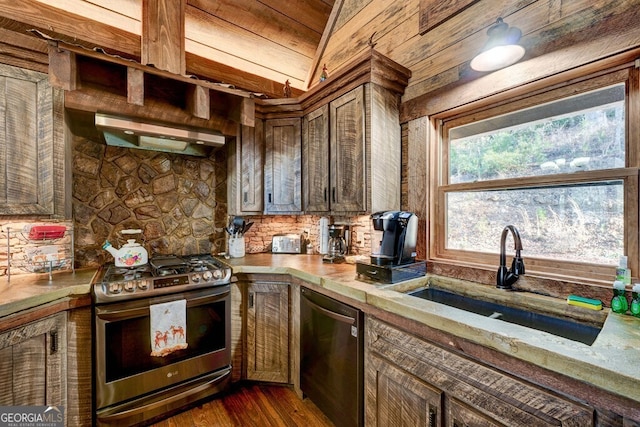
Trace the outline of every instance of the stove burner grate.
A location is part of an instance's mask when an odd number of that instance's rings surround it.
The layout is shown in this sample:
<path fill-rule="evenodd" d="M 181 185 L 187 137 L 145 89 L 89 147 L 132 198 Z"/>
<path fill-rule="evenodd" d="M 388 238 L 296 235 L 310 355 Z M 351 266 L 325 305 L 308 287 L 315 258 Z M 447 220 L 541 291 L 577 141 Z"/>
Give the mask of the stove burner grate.
<path fill-rule="evenodd" d="M 94 284 L 94 293 L 97 303 L 113 302 L 125 299 L 149 297 L 169 294 L 207 286 L 211 287 L 229 284 L 232 272 L 230 267 L 226 266 L 209 254 L 181 256 L 163 256 L 152 257 L 146 265 L 132 268 L 116 267 L 112 264 L 104 266 L 104 273 Z"/>

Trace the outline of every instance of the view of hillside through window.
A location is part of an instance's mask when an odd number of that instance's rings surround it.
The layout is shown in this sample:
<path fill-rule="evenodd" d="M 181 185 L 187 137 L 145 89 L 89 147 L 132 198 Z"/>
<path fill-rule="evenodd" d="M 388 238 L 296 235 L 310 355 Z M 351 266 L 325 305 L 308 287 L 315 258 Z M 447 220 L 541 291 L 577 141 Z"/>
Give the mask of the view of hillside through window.
<path fill-rule="evenodd" d="M 625 168 L 625 87 L 621 84 L 577 96 L 453 128 L 449 132 L 449 184 L 476 183 L 472 190 L 455 191 L 455 184 L 446 195 L 447 215 L 447 248 L 494 253 L 499 252 L 500 235 L 504 226 L 511 224 L 517 227 L 523 240 L 523 255 L 602 264 L 615 264 L 624 250 L 624 182 L 620 179 L 596 179 L 593 174 L 583 174 L 580 180 L 570 179 L 577 172 Z M 482 183 L 505 179 L 504 189 L 482 188 Z"/>

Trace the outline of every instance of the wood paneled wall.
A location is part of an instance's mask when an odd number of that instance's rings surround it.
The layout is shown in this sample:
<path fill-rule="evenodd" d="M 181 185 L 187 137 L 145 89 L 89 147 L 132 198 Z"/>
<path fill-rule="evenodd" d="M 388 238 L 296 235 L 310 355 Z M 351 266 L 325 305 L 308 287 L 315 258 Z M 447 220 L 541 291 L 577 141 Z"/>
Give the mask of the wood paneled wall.
<path fill-rule="evenodd" d="M 344 6 L 320 62 L 326 63 L 329 70 L 336 69 L 374 44 L 377 51 L 412 70 L 412 76 L 404 95 L 403 122 L 419 117 L 440 112 L 615 54 L 640 47 L 640 2 L 636 0 L 480 0 L 420 36 L 420 0 L 393 2 L 382 0 L 355 0 Z M 495 21 L 500 16 L 510 25 L 520 28 L 523 33 L 521 42 L 527 51 L 522 61 L 508 68 L 491 73 L 480 73 L 470 69 L 469 62 L 487 40 L 486 31 Z"/>
<path fill-rule="evenodd" d="M 372 46 L 379 52 L 411 70 L 412 75 L 404 94 L 400 121 L 402 125 L 402 209 L 416 212 L 420 220 L 418 254 L 420 258 L 428 257 L 426 239 L 431 217 L 427 204 L 427 185 L 429 165 L 438 159 L 429 160 L 430 116 L 455 109 L 510 89 L 531 90 L 525 87 L 541 79 L 618 54 L 626 62 L 640 56 L 640 0 L 483 0 L 459 3 L 465 5 L 458 13 L 420 34 L 420 19 L 429 0 L 411 0 L 400 2 L 380 0 L 352 0 L 343 5 L 320 62 L 327 65 L 330 73 Z M 527 52 L 519 63 L 492 73 L 479 73 L 468 67 L 472 57 L 481 50 L 487 39 L 486 31 L 498 17 L 523 31 L 521 42 Z"/>

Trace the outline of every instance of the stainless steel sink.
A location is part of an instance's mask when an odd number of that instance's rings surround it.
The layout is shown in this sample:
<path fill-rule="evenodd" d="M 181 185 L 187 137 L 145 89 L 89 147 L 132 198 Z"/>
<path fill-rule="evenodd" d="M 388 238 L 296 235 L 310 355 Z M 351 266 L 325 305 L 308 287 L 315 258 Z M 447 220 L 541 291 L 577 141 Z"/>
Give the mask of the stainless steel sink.
<path fill-rule="evenodd" d="M 594 342 L 600 331 L 601 327 L 583 323 L 569 318 L 561 318 L 544 314 L 469 297 L 433 287 L 406 292 L 407 294 L 416 297 L 443 304 L 492 318 L 547 332 L 560 337 L 590 345 Z"/>

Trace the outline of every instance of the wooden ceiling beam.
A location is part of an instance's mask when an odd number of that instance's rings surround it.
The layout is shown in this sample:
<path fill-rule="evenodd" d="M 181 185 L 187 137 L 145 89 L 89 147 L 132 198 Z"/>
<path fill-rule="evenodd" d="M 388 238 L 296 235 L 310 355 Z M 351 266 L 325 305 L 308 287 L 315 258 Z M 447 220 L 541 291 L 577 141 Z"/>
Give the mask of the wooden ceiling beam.
<path fill-rule="evenodd" d="M 144 95 L 145 91 L 144 82 L 144 73 L 142 70 L 131 67 L 127 67 L 127 102 L 134 105 L 144 106 Z"/>
<path fill-rule="evenodd" d="M 79 90 L 98 96 L 113 97 L 117 100 L 126 93 L 126 103 L 133 107 L 146 108 L 150 101 L 145 95 L 146 85 L 155 86 L 150 92 L 154 104 L 157 108 L 164 103 L 169 109 L 174 110 L 177 104 L 184 106 L 181 110 L 197 119 L 209 122 L 212 118 L 228 120 L 248 126 L 254 126 L 255 122 L 254 102 L 250 93 L 214 83 L 185 77 L 134 62 L 54 41 L 50 41 L 50 81 L 53 86 L 66 89 L 68 96 L 75 96 Z M 76 105 L 72 108 L 84 111 L 102 110 L 102 98 L 94 100 L 94 104 L 101 107 L 94 108 L 88 105 L 90 96 L 86 95 L 81 98 L 87 105 Z M 171 101 L 172 97 L 167 94 L 163 97 L 162 93 L 164 89 L 171 91 L 179 98 Z M 84 69 L 78 65 L 78 58 L 83 58 Z M 225 123 L 225 129 L 215 129 L 221 132 L 229 132 Z M 134 114 L 140 114 L 142 110 L 133 109 Z M 101 88 L 96 92 L 89 88 Z M 213 91 L 216 95 L 214 100 L 211 95 Z M 112 111 L 108 111 L 117 114 L 118 110 Z M 204 122 L 199 125 L 207 127 Z"/>
<path fill-rule="evenodd" d="M 213 115 L 207 120 L 195 117 L 190 113 L 178 107 L 170 105 L 155 99 L 147 99 L 144 106 L 135 105 L 127 102 L 128 97 L 90 87 L 85 87 L 65 93 L 65 108 L 72 110 L 93 113 L 99 112 L 143 119 L 155 122 L 168 123 L 216 131 L 228 136 L 237 136 L 238 123 L 226 117 Z"/>
<path fill-rule="evenodd" d="M 187 99 L 187 109 L 193 116 L 208 120 L 210 117 L 210 104 L 211 102 L 209 90 L 201 86 L 194 85 L 189 87 L 186 95 Z"/>
<path fill-rule="evenodd" d="M 146 65 L 152 65 L 159 69 L 182 75 L 186 75 L 185 54 L 185 12 L 186 0 L 142 0 L 142 31 L 141 64 Z"/>
<path fill-rule="evenodd" d="M 37 0 L 22 0 L 18 2 L 10 0 L 0 0 L 0 29 L 10 33 L 22 34 L 35 40 L 40 40 L 30 35 L 29 30 L 36 30 L 53 40 L 58 40 L 74 46 L 89 49 L 102 50 L 107 53 L 140 62 L 142 57 L 142 36 L 101 22 L 95 21 Z M 282 98 L 284 82 L 275 81 L 268 77 L 264 77 L 257 72 L 242 71 L 235 67 L 216 62 L 214 58 L 207 58 L 200 54 L 185 51 L 184 60 L 184 73 L 178 74 L 188 79 L 187 75 L 194 75 L 201 79 L 215 82 L 228 83 L 236 87 L 272 98 Z M 300 88 L 292 87 L 292 96 L 298 96 L 305 92 Z M 170 5 L 175 3 L 170 0 L 153 0 Z M 193 10 L 196 6 L 188 5 L 185 11 Z M 202 0 L 195 0 L 191 2 L 198 6 Z M 297 0 L 303 3 L 308 0 Z M 46 58 L 46 52 L 41 58 Z"/>
<path fill-rule="evenodd" d="M 160 70 L 155 67 L 143 65 L 133 61 L 91 50 L 61 42 L 58 45 L 58 49 L 65 50 L 103 62 L 121 66 L 134 68 L 140 70 L 145 73 L 152 74 L 165 78 L 183 82 L 185 83 L 202 86 L 220 92 L 241 97 L 252 97 L 251 93 L 243 90 L 233 88 L 213 82 L 191 78 L 187 76 L 179 75 L 166 71 Z"/>
<path fill-rule="evenodd" d="M 198 76 L 206 76 L 221 83 L 231 85 L 235 87 L 240 87 L 258 95 L 263 94 L 267 97 L 272 98 L 283 98 L 283 84 L 254 74 L 248 73 L 226 65 L 186 52 L 187 73 Z M 301 96 L 305 91 L 291 87 L 292 97 Z"/>
<path fill-rule="evenodd" d="M 35 0 L 0 0 L 0 9 L 4 19 L 0 19 L 0 27 L 24 33 L 31 29 L 37 29 L 53 38 L 65 41 L 69 43 L 83 46 L 90 49 L 97 47 L 102 48 L 110 52 L 124 55 L 129 57 L 140 58 L 141 52 L 141 40 L 140 36 L 113 27 L 45 4 Z"/>
<path fill-rule="evenodd" d="M 304 85 L 305 88 L 309 89 L 313 78 L 319 67 L 320 60 L 324 54 L 328 41 L 333 31 L 336 22 L 342 8 L 343 0 L 336 0 L 334 4 L 323 33 L 317 48 L 311 65 L 308 72 Z"/>
<path fill-rule="evenodd" d="M 56 45 L 50 43 L 49 50 L 49 81 L 52 87 L 60 88 L 66 91 L 72 91 L 78 89 L 79 78 L 75 53 L 67 50 L 58 49 Z"/>

